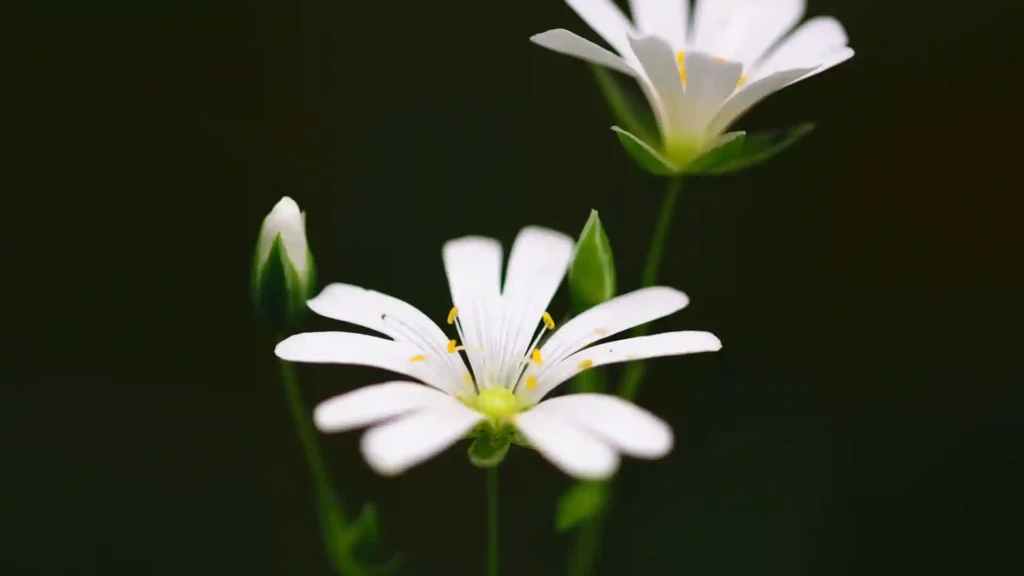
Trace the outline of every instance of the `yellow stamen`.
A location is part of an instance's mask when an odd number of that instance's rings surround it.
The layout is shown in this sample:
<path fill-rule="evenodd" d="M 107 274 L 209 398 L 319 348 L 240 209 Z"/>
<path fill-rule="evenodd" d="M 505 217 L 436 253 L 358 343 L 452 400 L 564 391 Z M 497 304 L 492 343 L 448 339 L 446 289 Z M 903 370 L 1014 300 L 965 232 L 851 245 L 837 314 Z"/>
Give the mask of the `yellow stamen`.
<path fill-rule="evenodd" d="M 543 322 L 548 330 L 553 330 L 555 327 L 555 323 L 549 313 L 545 311 L 542 316 Z"/>
<path fill-rule="evenodd" d="M 450 354 L 455 353 L 457 349 L 457 341 L 453 339 L 448 342 L 447 348 L 447 352 Z"/>
<path fill-rule="evenodd" d="M 452 325 L 457 317 L 459 311 L 457 306 L 453 306 L 449 312 L 447 318 L 447 324 Z"/>
<path fill-rule="evenodd" d="M 589 359 L 583 359 L 578 365 L 579 370 L 584 370 L 589 368 L 593 366 L 593 361 Z"/>
<path fill-rule="evenodd" d="M 740 87 L 744 85 L 746 81 L 746 76 L 744 73 L 740 78 L 737 84 L 737 87 Z"/>
<path fill-rule="evenodd" d="M 534 349 L 531 354 L 531 360 L 538 365 L 542 363 L 541 351 L 538 349 Z"/>
<path fill-rule="evenodd" d="M 410 358 L 409 362 L 416 362 L 423 361 L 427 360 L 427 356 L 423 355 L 424 354 L 419 354 Z"/>
<path fill-rule="evenodd" d="M 527 389 L 532 390 L 536 387 L 537 380 L 536 376 L 530 375 L 532 376 L 528 376 L 525 382 Z"/>

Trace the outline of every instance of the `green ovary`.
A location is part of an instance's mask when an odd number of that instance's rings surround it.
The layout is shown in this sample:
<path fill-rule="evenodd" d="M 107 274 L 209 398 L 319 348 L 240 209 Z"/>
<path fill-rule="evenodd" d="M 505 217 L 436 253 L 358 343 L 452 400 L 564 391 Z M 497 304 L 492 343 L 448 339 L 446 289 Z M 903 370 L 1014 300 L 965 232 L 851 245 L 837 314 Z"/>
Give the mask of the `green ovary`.
<path fill-rule="evenodd" d="M 475 400 L 475 408 L 489 418 L 495 421 L 514 414 L 518 412 L 520 407 L 519 402 L 511 390 L 500 387 L 494 387 L 481 391 Z"/>

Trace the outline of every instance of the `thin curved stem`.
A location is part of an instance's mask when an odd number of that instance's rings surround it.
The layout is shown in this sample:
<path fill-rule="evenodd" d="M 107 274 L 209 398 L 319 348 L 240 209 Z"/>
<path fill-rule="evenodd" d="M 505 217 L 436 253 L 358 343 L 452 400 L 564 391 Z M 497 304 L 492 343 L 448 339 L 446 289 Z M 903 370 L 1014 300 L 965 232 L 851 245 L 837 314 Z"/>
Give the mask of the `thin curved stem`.
<path fill-rule="evenodd" d="M 488 467 L 486 472 L 487 478 L 487 499 L 488 521 L 488 576 L 498 576 L 499 571 L 498 566 L 498 549 L 499 545 L 498 534 L 498 466 Z"/>
<path fill-rule="evenodd" d="M 315 432 L 300 394 L 295 374 L 291 365 L 286 362 L 280 362 L 282 379 L 290 409 L 300 440 L 304 455 L 313 481 L 318 504 L 318 510 L 325 547 L 334 569 L 339 575 L 350 576 L 360 576 L 365 573 L 351 554 L 343 539 L 343 535 L 346 525 L 340 503 L 331 486 L 330 480 L 316 441 Z"/>

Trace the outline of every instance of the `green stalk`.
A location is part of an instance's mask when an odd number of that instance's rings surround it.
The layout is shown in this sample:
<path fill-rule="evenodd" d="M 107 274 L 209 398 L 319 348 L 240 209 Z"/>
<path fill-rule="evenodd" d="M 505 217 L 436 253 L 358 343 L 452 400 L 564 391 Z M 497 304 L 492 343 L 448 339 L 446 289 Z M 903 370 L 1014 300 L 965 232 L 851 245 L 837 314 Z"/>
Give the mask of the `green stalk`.
<path fill-rule="evenodd" d="M 330 480 L 316 441 L 315 431 L 301 397 L 293 368 L 288 362 L 280 362 L 282 378 L 291 413 L 297 430 L 304 455 L 314 484 L 322 535 L 328 555 L 335 572 L 341 576 L 363 576 L 365 573 L 351 554 L 350 547 L 344 542 L 344 532 L 346 524 L 340 502 L 331 487 Z"/>

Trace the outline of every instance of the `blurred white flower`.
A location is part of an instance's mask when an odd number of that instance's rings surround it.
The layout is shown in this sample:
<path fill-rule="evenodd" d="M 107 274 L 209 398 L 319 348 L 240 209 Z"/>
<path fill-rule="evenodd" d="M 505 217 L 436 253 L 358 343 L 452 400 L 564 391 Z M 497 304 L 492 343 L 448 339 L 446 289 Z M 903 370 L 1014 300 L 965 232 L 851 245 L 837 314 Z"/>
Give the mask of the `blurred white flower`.
<path fill-rule="evenodd" d="M 540 46 L 636 77 L 653 110 L 662 136 L 661 155 L 679 167 L 719 144 L 726 129 L 753 105 L 780 89 L 839 64 L 854 55 L 842 25 L 832 17 L 814 17 L 790 32 L 805 14 L 805 0 L 697 0 L 691 17 L 688 0 L 631 0 L 632 23 L 611 0 L 566 0 L 567 4 L 619 54 L 615 54 L 564 29 L 549 30 L 530 38 Z"/>
<path fill-rule="evenodd" d="M 588 368 L 632 360 L 718 350 L 722 344 L 708 332 L 671 332 L 592 345 L 598 341 L 682 309 L 689 301 L 683 293 L 668 287 L 645 288 L 602 303 L 577 316 L 557 330 L 546 309 L 568 268 L 575 242 L 566 234 L 531 226 L 520 231 L 512 246 L 503 286 L 501 281 L 502 247 L 495 239 L 473 236 L 450 240 L 443 248 L 443 259 L 454 305 L 446 321 L 456 329 L 458 340 L 451 338 L 423 312 L 396 298 L 347 284 L 331 284 L 307 304 L 315 313 L 376 331 L 391 339 L 346 332 L 302 333 L 282 341 L 274 352 L 285 361 L 351 364 L 377 367 L 418 379 L 423 383 L 397 381 L 368 386 L 322 402 L 313 415 L 319 430 L 333 432 L 371 426 L 361 442 L 364 456 L 377 473 L 397 474 L 442 451 L 478 427 L 491 431 L 512 430 L 564 472 L 583 479 L 603 479 L 616 472 L 620 453 L 641 458 L 660 458 L 670 451 L 674 440 L 668 424 L 619 397 L 597 394 L 578 394 L 543 400 L 555 387 Z"/>

